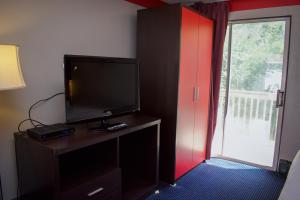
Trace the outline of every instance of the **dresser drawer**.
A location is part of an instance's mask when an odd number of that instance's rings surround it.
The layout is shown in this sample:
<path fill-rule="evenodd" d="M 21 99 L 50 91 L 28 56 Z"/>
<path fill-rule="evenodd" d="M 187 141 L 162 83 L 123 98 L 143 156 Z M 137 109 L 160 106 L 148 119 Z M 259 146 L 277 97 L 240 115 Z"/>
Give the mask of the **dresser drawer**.
<path fill-rule="evenodd" d="M 121 169 L 117 168 L 110 171 L 105 174 L 98 177 L 96 177 L 92 180 L 88 182 L 80 184 L 80 185 L 62 193 L 61 195 L 61 199 L 64 200 L 103 200 L 107 199 L 114 200 L 121 199 Z"/>

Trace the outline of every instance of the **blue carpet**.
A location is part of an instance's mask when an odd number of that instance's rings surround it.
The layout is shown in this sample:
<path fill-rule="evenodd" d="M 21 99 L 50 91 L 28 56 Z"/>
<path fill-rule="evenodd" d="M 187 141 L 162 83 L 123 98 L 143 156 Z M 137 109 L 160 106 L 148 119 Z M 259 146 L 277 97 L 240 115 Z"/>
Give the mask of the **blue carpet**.
<path fill-rule="evenodd" d="M 224 160 L 220 159 L 211 159 L 200 165 L 181 178 L 176 182 L 176 186 L 170 187 L 172 186 L 161 188 L 159 194 L 154 194 L 148 197 L 147 200 L 172 200 L 176 199 L 183 200 L 277 200 L 284 184 L 285 178 L 276 173 L 255 167 Z"/>

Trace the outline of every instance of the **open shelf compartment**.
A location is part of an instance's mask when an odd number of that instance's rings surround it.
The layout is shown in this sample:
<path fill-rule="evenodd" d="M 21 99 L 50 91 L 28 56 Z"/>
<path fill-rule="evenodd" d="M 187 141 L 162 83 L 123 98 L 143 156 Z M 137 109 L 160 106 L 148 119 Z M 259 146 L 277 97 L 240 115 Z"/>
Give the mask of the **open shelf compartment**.
<path fill-rule="evenodd" d="M 118 142 L 117 138 L 112 140 L 107 141 L 94 145 L 90 146 L 74 151 L 65 154 L 59 155 L 60 180 L 61 191 L 69 190 L 86 183 L 96 179 L 101 176 L 110 172 L 118 168 Z"/>
<path fill-rule="evenodd" d="M 138 199 L 151 191 L 157 185 L 158 179 L 157 169 L 158 167 L 158 161 L 157 157 L 158 149 L 158 140 L 156 132 L 156 127 L 150 127 L 140 131 L 127 135 L 120 137 L 120 167 L 122 170 L 122 183 L 123 199 Z"/>

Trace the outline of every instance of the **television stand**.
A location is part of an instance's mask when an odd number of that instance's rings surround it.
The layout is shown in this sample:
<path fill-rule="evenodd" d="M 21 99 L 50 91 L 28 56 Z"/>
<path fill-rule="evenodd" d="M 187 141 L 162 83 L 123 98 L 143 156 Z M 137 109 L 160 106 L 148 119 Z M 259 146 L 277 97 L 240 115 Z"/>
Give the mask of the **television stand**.
<path fill-rule="evenodd" d="M 140 114 L 133 114 L 112 119 L 111 122 L 124 122 L 128 124 L 128 128 L 112 132 L 105 130 L 96 134 L 90 134 L 94 132 L 88 129 L 87 124 L 83 123 L 74 125 L 75 130 L 74 134 L 64 137 L 46 141 L 40 141 L 32 138 L 25 134 L 15 133 L 15 143 L 20 194 L 22 199 L 31 200 L 41 199 L 46 200 L 90 200 L 94 199 L 101 200 L 131 200 L 142 199 L 151 192 L 155 190 L 158 185 L 159 147 L 160 119 Z M 92 124 L 96 125 L 100 121 L 96 121 Z"/>

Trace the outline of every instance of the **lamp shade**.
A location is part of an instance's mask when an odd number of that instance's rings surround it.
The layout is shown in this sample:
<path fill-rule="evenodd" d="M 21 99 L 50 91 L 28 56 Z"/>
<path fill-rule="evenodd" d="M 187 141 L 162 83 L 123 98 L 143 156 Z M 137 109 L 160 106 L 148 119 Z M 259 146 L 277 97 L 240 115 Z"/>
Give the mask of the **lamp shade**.
<path fill-rule="evenodd" d="M 15 45 L 0 45 L 0 90 L 5 90 L 21 88 L 26 86 L 23 77 L 19 60 L 19 52 L 18 54 L 19 47 Z"/>

